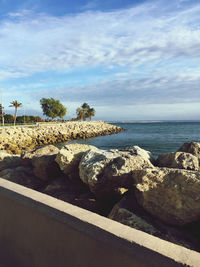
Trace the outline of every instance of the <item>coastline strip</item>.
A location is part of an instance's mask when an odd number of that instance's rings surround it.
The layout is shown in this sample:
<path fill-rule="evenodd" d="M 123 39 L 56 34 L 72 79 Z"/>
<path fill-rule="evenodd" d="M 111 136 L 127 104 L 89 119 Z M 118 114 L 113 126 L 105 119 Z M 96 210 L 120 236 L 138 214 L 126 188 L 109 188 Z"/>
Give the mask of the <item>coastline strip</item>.
<path fill-rule="evenodd" d="M 74 122 L 56 123 L 40 124 L 34 127 L 12 126 L 8 128 L 0 128 L 0 150 L 5 150 L 12 154 L 19 154 L 27 150 L 32 150 L 37 147 L 50 144 L 54 144 L 68 141 L 76 139 L 82 139 L 94 137 L 98 136 L 114 134 L 123 131 L 124 129 L 111 124 L 106 123 L 102 121 L 78 121 Z"/>

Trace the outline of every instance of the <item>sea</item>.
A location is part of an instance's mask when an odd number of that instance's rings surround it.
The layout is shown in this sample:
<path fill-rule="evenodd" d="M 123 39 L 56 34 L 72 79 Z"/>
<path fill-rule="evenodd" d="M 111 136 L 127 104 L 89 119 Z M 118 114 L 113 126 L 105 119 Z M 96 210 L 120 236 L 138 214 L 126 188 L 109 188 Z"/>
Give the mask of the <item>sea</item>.
<path fill-rule="evenodd" d="M 122 149 L 134 146 L 138 146 L 146 150 L 150 151 L 155 158 L 162 154 L 164 154 L 177 151 L 183 143 L 193 141 L 200 142 L 200 121 L 143 121 L 141 122 L 110 122 L 114 125 L 119 126 L 125 129 L 125 131 L 115 134 L 105 136 L 101 136 L 87 139 L 83 140 L 75 140 L 65 143 L 59 144 L 59 148 L 66 144 L 77 143 L 92 145 L 104 150 L 115 149 Z"/>

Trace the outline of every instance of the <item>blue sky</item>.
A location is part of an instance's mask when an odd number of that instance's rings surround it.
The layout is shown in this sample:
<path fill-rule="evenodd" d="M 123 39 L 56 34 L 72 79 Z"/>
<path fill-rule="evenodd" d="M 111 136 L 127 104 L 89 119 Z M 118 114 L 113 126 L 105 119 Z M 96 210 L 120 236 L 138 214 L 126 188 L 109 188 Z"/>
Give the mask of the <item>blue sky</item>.
<path fill-rule="evenodd" d="M 43 115 L 38 101 L 43 97 L 53 97 L 60 100 L 68 109 L 67 118 L 75 117 L 76 110 L 84 101 L 96 109 L 96 119 L 111 120 L 149 120 L 172 119 L 195 120 L 200 119 L 200 0 L 176 0 L 172 1 L 162 0 L 106 0 L 96 0 L 92 1 L 80 0 L 73 1 L 57 0 L 0 0 L 0 82 L 6 112 L 13 113 L 12 108 L 8 108 L 10 101 L 17 100 L 22 102 L 23 106 L 18 114 L 32 114 Z"/>

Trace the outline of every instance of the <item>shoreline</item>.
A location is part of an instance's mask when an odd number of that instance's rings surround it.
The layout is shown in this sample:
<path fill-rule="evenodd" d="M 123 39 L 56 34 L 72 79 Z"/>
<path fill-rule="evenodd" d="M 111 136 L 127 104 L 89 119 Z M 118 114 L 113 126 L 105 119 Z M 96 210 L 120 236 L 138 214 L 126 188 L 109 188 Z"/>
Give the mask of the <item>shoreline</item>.
<path fill-rule="evenodd" d="M 55 144 L 78 139 L 83 139 L 100 136 L 107 135 L 115 134 L 120 132 L 124 130 L 123 128 L 101 121 L 77 121 L 75 122 L 56 123 L 40 124 L 34 127 L 30 126 L 22 127 L 24 126 L 11 126 L 8 128 L 4 128 L 0 129 L 0 150 L 5 150 L 9 153 L 14 154 L 19 154 L 25 152 L 23 151 L 32 150 L 38 147 L 50 144 Z"/>
<path fill-rule="evenodd" d="M 69 203 L 147 233 L 154 236 L 196 251 L 200 251 L 199 227 L 200 213 L 200 203 L 199 199 L 200 185 L 200 143 L 190 142 L 182 145 L 177 152 L 172 152 L 169 154 L 164 154 L 155 160 L 150 152 L 137 146 L 130 147 L 123 150 L 102 150 L 94 146 L 81 144 L 69 144 L 60 149 L 53 145 L 49 145 L 17 155 L 11 155 L 4 151 L 0 152 L 0 177 Z"/>

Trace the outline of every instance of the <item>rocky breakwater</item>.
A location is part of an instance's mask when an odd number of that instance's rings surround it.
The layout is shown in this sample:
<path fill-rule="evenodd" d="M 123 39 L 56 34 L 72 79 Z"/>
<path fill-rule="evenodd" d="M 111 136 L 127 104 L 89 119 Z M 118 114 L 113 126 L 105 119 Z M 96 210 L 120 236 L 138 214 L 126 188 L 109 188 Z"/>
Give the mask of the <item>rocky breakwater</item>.
<path fill-rule="evenodd" d="M 200 234 L 199 230 L 200 222 L 200 170 L 199 166 L 200 158 L 200 143 L 185 143 L 178 151 L 166 155 L 162 155 L 156 160 L 152 157 L 151 153 L 136 146 L 122 150 L 111 150 L 107 151 L 91 146 L 76 144 L 66 145 L 60 150 L 54 146 L 50 145 L 17 155 L 11 155 L 4 151 L 0 151 L 0 177 L 26 186 L 65 201 L 108 217 L 119 222 L 161 238 L 200 252 Z"/>
<path fill-rule="evenodd" d="M 14 154 L 18 154 L 24 151 L 28 150 L 32 150 L 37 147 L 40 146 L 62 142 L 63 142 L 75 139 L 84 138 L 82 139 L 103 135 L 107 135 L 117 133 L 125 129 L 100 121 L 95 121 L 89 122 L 83 121 L 85 122 L 77 122 L 55 123 L 42 124 L 35 126 L 25 127 L 21 126 L 1 128 L 0 131 L 0 150 L 5 150 L 10 153 Z"/>

